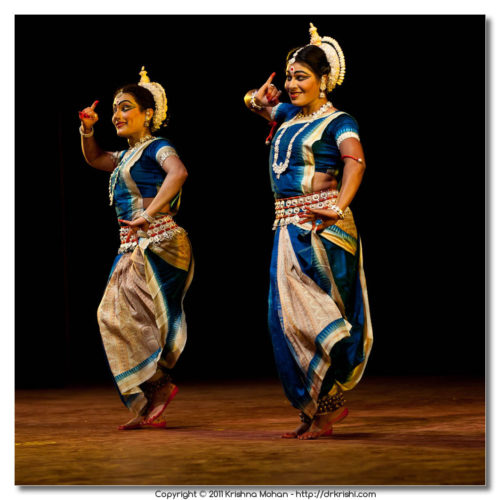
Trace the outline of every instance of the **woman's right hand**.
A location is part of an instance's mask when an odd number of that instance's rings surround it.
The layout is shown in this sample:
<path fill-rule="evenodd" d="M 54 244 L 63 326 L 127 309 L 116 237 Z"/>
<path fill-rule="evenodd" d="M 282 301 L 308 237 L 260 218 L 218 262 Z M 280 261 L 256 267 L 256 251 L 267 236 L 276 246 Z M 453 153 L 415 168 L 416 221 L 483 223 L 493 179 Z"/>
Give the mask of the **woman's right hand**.
<path fill-rule="evenodd" d="M 279 97 L 282 93 L 277 88 L 272 82 L 272 81 L 276 74 L 277 73 L 273 72 L 265 83 L 260 87 L 255 95 L 255 104 L 259 106 L 270 107 L 276 106 L 279 102 Z"/>
<path fill-rule="evenodd" d="M 97 113 L 95 112 L 95 108 L 99 101 L 97 100 L 89 107 L 87 107 L 83 110 L 79 112 L 79 117 L 81 121 L 83 127 L 85 131 L 90 131 L 94 124 L 99 120 Z"/>

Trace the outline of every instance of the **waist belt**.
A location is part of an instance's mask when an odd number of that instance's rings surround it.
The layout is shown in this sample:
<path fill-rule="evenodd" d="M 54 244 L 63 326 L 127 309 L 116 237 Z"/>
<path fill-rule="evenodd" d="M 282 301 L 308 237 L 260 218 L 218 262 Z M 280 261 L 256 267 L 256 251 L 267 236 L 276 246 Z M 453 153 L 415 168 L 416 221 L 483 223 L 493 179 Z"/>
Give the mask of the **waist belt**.
<path fill-rule="evenodd" d="M 294 197 L 275 199 L 275 220 L 273 226 L 273 230 L 280 226 L 291 224 L 298 224 L 302 221 L 298 214 L 306 207 L 320 209 L 329 209 L 334 203 L 339 194 L 338 190 L 330 189 Z"/>
<path fill-rule="evenodd" d="M 138 243 L 138 238 L 142 237 L 146 237 L 150 240 L 150 244 L 156 244 L 166 240 L 171 239 L 177 234 L 184 231 L 184 229 L 177 225 L 170 215 L 165 215 L 155 219 L 153 224 L 149 226 L 147 233 L 138 231 L 135 235 L 128 226 L 122 227 L 120 229 L 120 246 L 118 252 L 120 254 L 133 251 Z"/>

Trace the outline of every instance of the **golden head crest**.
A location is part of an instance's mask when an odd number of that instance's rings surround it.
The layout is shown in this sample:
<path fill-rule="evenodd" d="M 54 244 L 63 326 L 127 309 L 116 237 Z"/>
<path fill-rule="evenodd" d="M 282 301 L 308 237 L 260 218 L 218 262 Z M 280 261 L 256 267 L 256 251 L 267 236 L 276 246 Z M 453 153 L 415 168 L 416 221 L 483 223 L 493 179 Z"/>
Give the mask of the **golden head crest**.
<path fill-rule="evenodd" d="M 141 74 L 141 78 L 139 82 L 140 83 L 150 83 L 150 79 L 147 75 L 147 71 L 146 71 L 144 66 L 142 66 L 141 70 L 139 73 L 140 76 Z"/>
<path fill-rule="evenodd" d="M 310 37 L 310 44 L 312 45 L 321 46 L 322 41 L 317 31 L 317 28 L 312 24 L 314 23 L 310 23 L 310 29 L 309 27 Z"/>

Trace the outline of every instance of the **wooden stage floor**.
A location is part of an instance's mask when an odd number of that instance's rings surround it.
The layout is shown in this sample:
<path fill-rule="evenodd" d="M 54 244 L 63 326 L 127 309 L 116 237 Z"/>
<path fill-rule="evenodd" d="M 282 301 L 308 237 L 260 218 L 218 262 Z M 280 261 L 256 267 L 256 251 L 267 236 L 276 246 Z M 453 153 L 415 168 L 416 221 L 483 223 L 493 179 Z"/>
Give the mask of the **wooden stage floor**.
<path fill-rule="evenodd" d="M 113 387 L 16 391 L 16 434 L 15 483 L 19 485 L 479 485 L 485 484 L 485 428 L 484 381 L 444 377 L 410 378 L 366 378 L 352 391 L 346 394 L 350 414 L 338 427 L 333 436 L 313 441 L 286 440 L 280 438 L 280 432 L 295 428 L 299 413 L 288 405 L 278 381 L 205 382 L 180 384 L 179 393 L 169 407 L 168 428 L 118 431 L 117 425 L 129 419 L 129 412 L 122 405 Z"/>

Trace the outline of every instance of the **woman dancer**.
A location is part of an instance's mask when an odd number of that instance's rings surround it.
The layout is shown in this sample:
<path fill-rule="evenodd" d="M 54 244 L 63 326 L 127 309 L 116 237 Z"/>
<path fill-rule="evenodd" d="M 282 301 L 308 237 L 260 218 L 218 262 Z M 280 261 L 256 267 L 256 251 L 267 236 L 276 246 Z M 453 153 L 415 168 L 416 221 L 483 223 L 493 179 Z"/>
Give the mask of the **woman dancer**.
<path fill-rule="evenodd" d="M 269 325 L 277 367 L 286 394 L 293 406 L 300 410 L 301 423 L 295 431 L 283 434 L 285 438 L 313 439 L 331 434 L 334 425 L 348 415 L 342 392 L 353 388 L 362 376 L 372 344 L 372 331 L 363 269 L 361 244 L 351 211 L 349 207 L 360 185 L 366 167 L 356 122 L 350 115 L 335 108 L 325 95 L 343 82 L 345 70 L 344 56 L 337 42 L 329 37 L 320 37 L 311 23 L 310 44 L 290 52 L 287 59 L 285 88 L 292 104 L 277 102 L 281 93 L 272 83 L 274 72 L 260 89 L 249 91 L 244 98 L 248 108 L 279 126 L 271 145 L 270 158 L 271 185 L 276 199 L 275 239 L 271 262 L 271 280 L 269 296 Z"/>
<path fill-rule="evenodd" d="M 80 112 L 82 149 L 86 162 L 94 168 L 111 172 L 109 187 L 110 206 L 114 203 L 119 223 L 121 245 L 112 267 L 107 286 L 98 310 L 98 321 L 109 364 L 123 402 L 134 414 L 133 419 L 118 428 L 124 430 L 146 427 L 166 427 L 164 410 L 178 391 L 169 374 L 183 350 L 186 339 L 186 324 L 182 303 L 193 276 L 193 263 L 190 243 L 185 231 L 174 222 L 173 218 L 179 207 L 182 187 L 187 177 L 187 171 L 170 142 L 164 138 L 152 136 L 166 119 L 167 101 L 163 87 L 151 81 L 142 67 L 140 84 L 125 85 L 114 94 L 112 121 L 118 136 L 128 140 L 128 149 L 117 152 L 102 151 L 95 140 L 93 127 L 99 118 L 95 110 L 98 101 Z"/>

